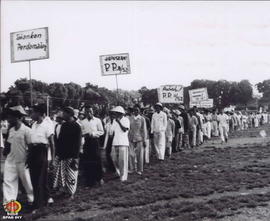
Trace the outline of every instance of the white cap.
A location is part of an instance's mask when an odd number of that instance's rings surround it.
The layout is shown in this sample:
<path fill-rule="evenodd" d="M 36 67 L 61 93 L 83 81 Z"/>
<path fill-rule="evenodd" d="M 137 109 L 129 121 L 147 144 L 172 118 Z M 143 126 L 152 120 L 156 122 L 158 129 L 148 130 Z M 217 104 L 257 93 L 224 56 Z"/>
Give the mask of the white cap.
<path fill-rule="evenodd" d="M 125 111 L 123 107 L 121 106 L 117 106 L 115 107 L 110 111 L 115 112 L 116 112 L 120 113 L 125 114 Z"/>

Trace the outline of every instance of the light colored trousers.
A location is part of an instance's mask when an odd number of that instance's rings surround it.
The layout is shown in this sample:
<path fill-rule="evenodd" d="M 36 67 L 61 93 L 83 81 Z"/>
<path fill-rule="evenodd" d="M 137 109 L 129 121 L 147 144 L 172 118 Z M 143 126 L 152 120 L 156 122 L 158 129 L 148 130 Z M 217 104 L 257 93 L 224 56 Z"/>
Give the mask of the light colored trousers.
<path fill-rule="evenodd" d="M 150 140 L 148 139 L 146 139 L 146 147 L 144 149 L 144 159 L 146 164 L 149 164 L 150 162 Z"/>
<path fill-rule="evenodd" d="M 16 163 L 6 160 L 5 163 L 4 168 L 4 172 L 3 193 L 3 202 L 6 203 L 12 200 L 17 200 L 19 177 L 24 187 L 27 194 L 28 203 L 29 202 L 33 202 L 34 198 L 33 193 L 33 188 L 31 182 L 29 170 L 30 169 L 26 168 L 25 163 Z"/>
<path fill-rule="evenodd" d="M 218 135 L 218 125 L 217 121 L 212 121 L 212 131 L 213 129 L 212 133 L 213 131 L 213 136 L 217 137 Z"/>
<path fill-rule="evenodd" d="M 139 172 L 143 172 L 144 156 L 144 151 L 143 142 L 141 141 L 137 142 L 130 142 L 129 151 L 129 167 L 130 171 L 134 171 L 134 170 Z"/>
<path fill-rule="evenodd" d="M 228 129 L 227 125 L 219 125 L 220 137 L 223 142 L 225 141 L 225 138 L 228 138 Z"/>
<path fill-rule="evenodd" d="M 191 129 L 192 131 L 192 141 L 191 145 L 194 147 L 196 146 L 197 142 L 196 140 L 197 136 L 197 129 L 196 125 L 192 125 Z"/>
<path fill-rule="evenodd" d="M 128 168 L 129 148 L 128 146 L 112 146 L 111 156 L 116 170 L 120 177 L 121 182 L 122 181 L 126 181 L 128 177 Z"/>
<path fill-rule="evenodd" d="M 166 136 L 166 149 L 165 153 L 167 151 L 168 156 L 171 157 L 172 153 L 172 138 L 173 140 L 172 136 Z"/>
<path fill-rule="evenodd" d="M 165 132 L 154 132 L 154 144 L 155 150 L 157 154 L 158 159 L 160 160 L 164 160 L 165 156 L 165 143 L 166 141 L 165 136 Z"/>
<path fill-rule="evenodd" d="M 209 122 L 206 122 L 206 135 L 208 138 L 209 140 L 211 137 L 211 122 L 207 121 Z"/>

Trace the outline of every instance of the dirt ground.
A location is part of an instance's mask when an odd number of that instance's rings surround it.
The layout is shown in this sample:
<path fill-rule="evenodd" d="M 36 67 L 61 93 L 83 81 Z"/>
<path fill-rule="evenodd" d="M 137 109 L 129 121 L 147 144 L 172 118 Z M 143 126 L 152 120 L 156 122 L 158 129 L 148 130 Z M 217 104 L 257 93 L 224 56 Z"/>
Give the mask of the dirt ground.
<path fill-rule="evenodd" d="M 212 221 L 266 221 L 270 220 L 270 134 L 270 126 L 266 125 L 258 129 L 251 129 L 247 131 L 240 131 L 230 136 L 229 143 L 221 145 L 218 139 L 208 142 L 201 147 L 174 154 L 172 158 L 161 163 L 153 160 L 151 164 L 146 166 L 143 176 L 133 174 L 129 176 L 128 182 L 123 184 L 117 179 L 111 179 L 106 175 L 106 184 L 98 188 L 90 189 L 80 184 L 74 200 L 68 201 L 62 198 L 58 198 L 56 193 L 54 206 L 47 208 L 37 216 L 33 217 L 25 210 L 21 211 L 25 220 L 70 220 L 115 221 L 126 220 L 130 221 L 147 220 Z M 262 138 L 259 132 L 264 128 L 268 137 Z"/>

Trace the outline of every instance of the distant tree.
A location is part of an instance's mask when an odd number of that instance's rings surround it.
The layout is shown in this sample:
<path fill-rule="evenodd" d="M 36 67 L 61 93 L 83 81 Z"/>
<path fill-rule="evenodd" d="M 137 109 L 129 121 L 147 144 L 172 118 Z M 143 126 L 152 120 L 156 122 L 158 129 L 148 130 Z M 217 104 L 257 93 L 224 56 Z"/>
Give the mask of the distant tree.
<path fill-rule="evenodd" d="M 266 100 L 270 99 L 270 79 L 266 80 L 262 81 L 264 82 L 260 82 L 256 85 L 259 92 L 263 94 L 263 97 L 261 97 L 265 100 Z"/>
<path fill-rule="evenodd" d="M 148 89 L 148 88 L 144 86 L 145 87 L 143 87 L 138 91 L 141 95 L 141 101 L 142 101 L 144 105 L 153 105 L 158 102 L 158 94 L 157 89 Z"/>

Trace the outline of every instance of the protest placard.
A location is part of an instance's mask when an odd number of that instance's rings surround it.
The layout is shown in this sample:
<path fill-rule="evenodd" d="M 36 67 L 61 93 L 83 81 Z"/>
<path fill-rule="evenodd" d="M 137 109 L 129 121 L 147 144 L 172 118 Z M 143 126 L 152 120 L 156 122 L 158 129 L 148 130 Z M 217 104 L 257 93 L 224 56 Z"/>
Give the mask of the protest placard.
<path fill-rule="evenodd" d="M 49 57 L 49 50 L 48 31 L 48 27 L 43 27 L 45 28 L 41 28 L 15 32 L 10 33 L 11 43 L 11 61 L 12 63 L 19 62 L 35 60 L 44 59 L 48 59 Z"/>
<path fill-rule="evenodd" d="M 183 103 L 184 101 L 183 93 L 183 89 L 184 89 L 182 85 L 162 85 L 158 90 L 158 94 L 159 102 L 164 103 Z"/>
<path fill-rule="evenodd" d="M 129 54 L 127 53 L 123 53 L 121 54 L 103 55 L 100 56 L 100 62 L 102 75 L 105 76 L 112 75 L 129 74 L 131 73 L 130 69 L 130 65 Z"/>
<path fill-rule="evenodd" d="M 212 108 L 213 106 L 213 99 L 206 99 L 208 100 L 196 101 L 190 101 L 190 108 L 194 107 L 195 106 L 199 108 Z"/>
<path fill-rule="evenodd" d="M 192 102 L 203 101 L 201 100 L 206 100 L 208 99 L 208 95 L 207 88 L 197 88 L 199 89 L 195 89 L 189 90 L 190 101 Z"/>

